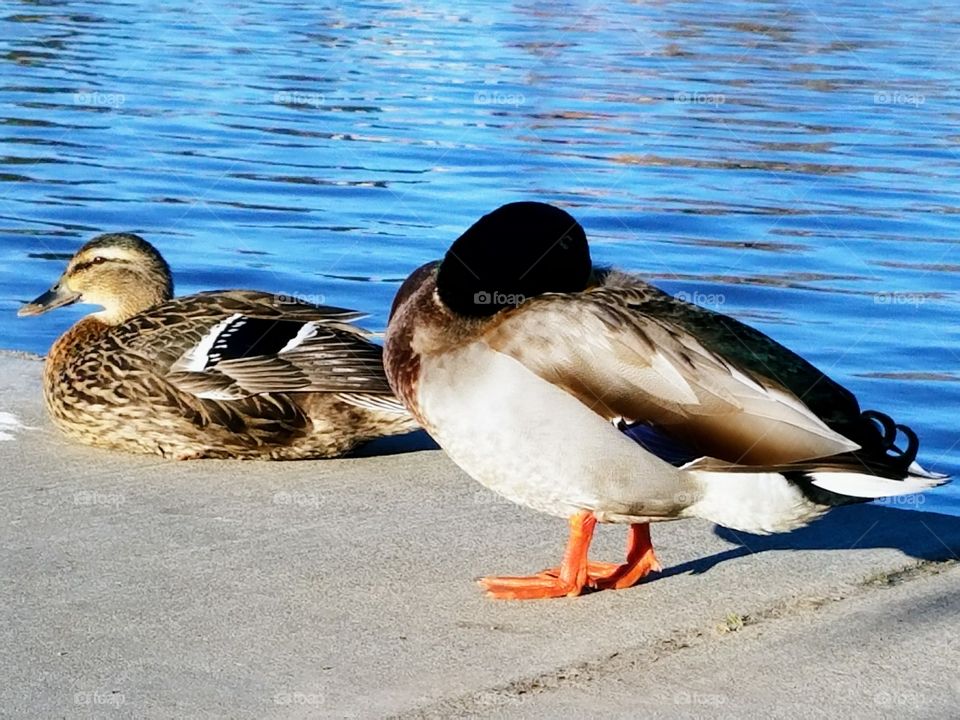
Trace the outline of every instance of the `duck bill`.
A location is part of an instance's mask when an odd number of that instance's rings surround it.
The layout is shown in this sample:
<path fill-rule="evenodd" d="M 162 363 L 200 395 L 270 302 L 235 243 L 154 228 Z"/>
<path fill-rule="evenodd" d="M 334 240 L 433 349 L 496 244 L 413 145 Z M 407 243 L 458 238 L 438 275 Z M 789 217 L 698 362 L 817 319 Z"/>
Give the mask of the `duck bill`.
<path fill-rule="evenodd" d="M 80 293 L 75 292 L 65 289 L 61 283 L 58 283 L 50 289 L 29 303 L 22 306 L 18 311 L 18 316 L 22 317 L 39 315 L 48 311 L 77 302 L 80 298 Z"/>

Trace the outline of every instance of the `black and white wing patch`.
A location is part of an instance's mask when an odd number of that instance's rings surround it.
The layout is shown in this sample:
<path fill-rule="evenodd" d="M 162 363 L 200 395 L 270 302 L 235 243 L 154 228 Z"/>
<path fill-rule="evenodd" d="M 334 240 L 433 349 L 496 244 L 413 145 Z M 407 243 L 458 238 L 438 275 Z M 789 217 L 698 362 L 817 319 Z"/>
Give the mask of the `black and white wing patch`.
<path fill-rule="evenodd" d="M 255 356 L 266 356 L 277 355 L 301 345 L 306 339 L 316 336 L 318 323 L 255 318 L 236 313 L 211 328 L 198 345 L 189 351 L 188 370 L 202 372 L 224 361 Z"/>
<path fill-rule="evenodd" d="M 320 392 L 390 394 L 382 366 L 382 349 L 366 340 L 359 330 L 337 323 L 327 323 L 321 320 L 303 321 L 253 317 L 236 312 L 214 325 L 172 365 L 167 378 L 182 390 L 204 399 L 231 400 L 269 392 Z"/>

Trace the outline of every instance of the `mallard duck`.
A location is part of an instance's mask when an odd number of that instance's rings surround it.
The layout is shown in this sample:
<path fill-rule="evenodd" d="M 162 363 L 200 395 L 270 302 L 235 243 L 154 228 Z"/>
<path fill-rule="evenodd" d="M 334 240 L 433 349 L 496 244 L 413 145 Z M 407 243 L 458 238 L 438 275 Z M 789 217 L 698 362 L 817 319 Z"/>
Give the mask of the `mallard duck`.
<path fill-rule="evenodd" d="M 45 402 L 54 423 L 71 438 L 87 444 L 180 459 L 208 457 L 227 458 L 296 459 L 338 455 L 369 439 L 411 431 L 416 425 L 391 392 L 382 371 L 381 348 L 351 322 L 364 316 L 351 310 L 298 302 L 270 293 L 245 290 L 214 291 L 174 298 L 170 268 L 155 248 L 136 234 L 101 234 L 79 249 L 54 287 L 19 309 L 20 316 L 36 315 L 77 302 L 99 305 L 103 309 L 80 320 L 54 343 L 45 362 L 43 382 Z"/>
<path fill-rule="evenodd" d="M 804 525 L 834 506 L 920 491 L 947 480 L 917 465 L 918 438 L 911 430 L 874 411 L 862 412 L 854 395 L 782 345 L 737 320 L 676 299 L 631 274 L 593 267 L 584 229 L 567 212 L 547 204 L 524 202 L 506 205 L 480 219 L 454 242 L 442 261 L 421 266 L 402 285 L 394 301 L 385 341 L 385 368 L 394 391 L 455 463 L 479 482 L 516 503 L 569 520 L 569 540 L 560 566 L 526 577 L 486 577 L 479 582 L 495 598 L 536 598 L 578 595 L 586 589 L 625 589 L 660 567 L 651 543 L 648 522 L 700 517 L 724 526 L 752 533 L 784 532 Z M 588 551 L 597 522 L 630 525 L 625 563 L 589 562 Z"/>

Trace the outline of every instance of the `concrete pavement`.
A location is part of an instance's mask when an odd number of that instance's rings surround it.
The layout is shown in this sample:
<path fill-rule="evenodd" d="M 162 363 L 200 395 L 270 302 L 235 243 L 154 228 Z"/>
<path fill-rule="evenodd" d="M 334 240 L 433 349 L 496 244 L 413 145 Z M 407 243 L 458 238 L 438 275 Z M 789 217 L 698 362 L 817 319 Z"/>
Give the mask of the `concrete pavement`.
<path fill-rule="evenodd" d="M 764 538 L 734 533 L 696 521 L 655 526 L 652 535 L 666 572 L 631 590 L 542 602 L 496 602 L 485 599 L 471 579 L 483 574 L 532 572 L 560 560 L 566 524 L 503 502 L 467 477 L 435 449 L 377 454 L 431 446 L 422 436 L 379 444 L 355 459 L 284 463 L 201 461 L 179 463 L 77 447 L 62 439 L 43 416 L 37 359 L 0 355 L 0 674 L 0 716 L 15 718 L 121 718 L 530 717 L 585 714 L 621 717 L 956 717 L 958 713 L 960 570 L 948 561 L 960 554 L 960 518 L 880 506 L 845 508 L 794 534 Z M 599 531 L 594 557 L 619 559 L 625 531 L 608 525 Z"/>

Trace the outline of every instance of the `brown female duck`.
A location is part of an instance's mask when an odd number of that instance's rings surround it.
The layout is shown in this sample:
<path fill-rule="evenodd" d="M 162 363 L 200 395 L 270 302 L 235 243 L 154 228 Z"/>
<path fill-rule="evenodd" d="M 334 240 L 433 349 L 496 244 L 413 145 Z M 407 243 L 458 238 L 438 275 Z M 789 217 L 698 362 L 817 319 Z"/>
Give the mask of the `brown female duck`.
<path fill-rule="evenodd" d="M 368 334 L 351 324 L 363 314 L 339 308 L 283 300 L 270 293 L 244 290 L 215 291 L 174 298 L 170 268 L 155 248 L 137 235 L 123 233 L 100 235 L 80 248 L 54 287 L 20 309 L 19 316 L 35 315 L 76 302 L 100 305 L 103 309 L 80 320 L 54 343 L 45 362 L 43 387 L 46 404 L 54 423 L 72 439 L 91 445 L 181 459 L 205 457 L 279 459 L 319 458 L 341 454 L 367 440 L 410 431 L 416 425 L 392 394 L 383 373 L 380 347 L 370 342 Z"/>

